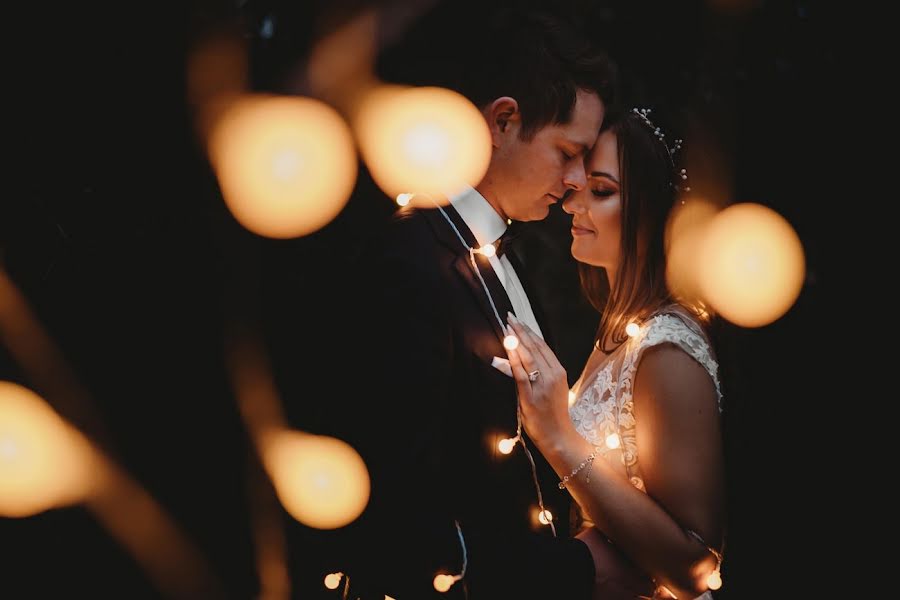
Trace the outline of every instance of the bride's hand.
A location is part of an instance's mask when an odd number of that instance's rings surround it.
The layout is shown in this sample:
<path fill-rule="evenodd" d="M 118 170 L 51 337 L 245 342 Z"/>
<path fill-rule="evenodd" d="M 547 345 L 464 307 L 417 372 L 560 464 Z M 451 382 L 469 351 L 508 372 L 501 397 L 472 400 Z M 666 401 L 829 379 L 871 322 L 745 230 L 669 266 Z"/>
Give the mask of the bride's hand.
<path fill-rule="evenodd" d="M 510 366 L 517 385 L 523 423 L 529 435 L 538 446 L 552 442 L 573 427 L 568 414 L 568 384 L 566 372 L 554 354 L 541 337 L 537 335 L 509 312 L 508 323 L 519 340 L 519 346 L 514 350 L 508 351 Z"/>

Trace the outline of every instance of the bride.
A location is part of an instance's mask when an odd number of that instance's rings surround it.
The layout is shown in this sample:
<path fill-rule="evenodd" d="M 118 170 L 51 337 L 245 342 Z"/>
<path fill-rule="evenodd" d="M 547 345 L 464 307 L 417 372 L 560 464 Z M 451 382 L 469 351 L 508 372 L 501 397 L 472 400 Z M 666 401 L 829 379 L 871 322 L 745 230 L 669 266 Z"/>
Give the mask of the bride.
<path fill-rule="evenodd" d="M 510 313 L 508 323 L 521 342 L 509 355 L 517 385 L 523 426 L 579 505 L 586 525 L 578 537 L 593 547 L 608 542 L 640 571 L 652 578 L 653 598 L 712 598 L 708 590 L 719 587 L 724 521 L 723 453 L 720 426 L 721 397 L 716 361 L 704 328 L 709 316 L 705 311 L 673 296 L 666 287 L 665 226 L 667 217 L 684 202 L 677 203 L 684 171 L 674 169 L 673 152 L 645 110 L 635 109 L 607 123 L 586 163 L 589 185 L 564 201 L 563 209 L 572 216 L 572 249 L 587 297 L 602 313 L 594 348 L 570 396 L 565 371 L 544 341 Z M 636 597 L 618 587 L 616 570 L 598 565 L 596 598 Z"/>

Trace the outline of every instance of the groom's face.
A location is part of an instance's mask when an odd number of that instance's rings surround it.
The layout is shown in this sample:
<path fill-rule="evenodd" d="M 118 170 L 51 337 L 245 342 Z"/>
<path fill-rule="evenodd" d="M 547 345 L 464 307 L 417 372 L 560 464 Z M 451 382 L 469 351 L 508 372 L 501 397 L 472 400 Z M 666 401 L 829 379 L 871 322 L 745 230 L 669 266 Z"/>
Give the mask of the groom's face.
<path fill-rule="evenodd" d="M 570 120 L 564 124 L 551 124 L 541 129 L 529 140 L 523 140 L 517 133 L 518 122 L 500 147 L 496 148 L 490 175 L 495 186 L 498 201 L 507 217 L 519 221 L 541 220 L 548 216 L 550 206 L 560 201 L 569 190 L 579 191 L 587 185 L 583 161 L 585 155 L 596 142 L 604 114 L 604 105 L 597 95 L 579 90 Z"/>

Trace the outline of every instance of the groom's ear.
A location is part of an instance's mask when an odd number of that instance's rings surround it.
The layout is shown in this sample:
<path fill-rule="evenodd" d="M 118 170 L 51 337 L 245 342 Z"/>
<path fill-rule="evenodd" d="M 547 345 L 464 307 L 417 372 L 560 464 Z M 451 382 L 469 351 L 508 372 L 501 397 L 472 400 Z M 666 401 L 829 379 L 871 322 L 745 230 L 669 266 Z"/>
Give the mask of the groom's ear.
<path fill-rule="evenodd" d="M 513 135 L 518 136 L 519 128 L 521 124 L 521 114 L 519 110 L 518 102 L 513 98 L 504 96 L 496 99 L 487 106 L 485 110 L 485 116 L 491 133 L 492 143 L 493 147 L 500 147 L 505 139 L 509 139 Z"/>

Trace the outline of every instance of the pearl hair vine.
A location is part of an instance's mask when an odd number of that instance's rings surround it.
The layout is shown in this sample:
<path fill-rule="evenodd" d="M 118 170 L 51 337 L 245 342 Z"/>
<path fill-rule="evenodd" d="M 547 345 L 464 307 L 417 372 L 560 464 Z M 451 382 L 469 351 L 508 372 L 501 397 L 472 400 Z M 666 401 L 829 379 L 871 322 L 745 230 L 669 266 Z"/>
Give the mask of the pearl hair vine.
<path fill-rule="evenodd" d="M 651 130 L 662 143 L 667 151 L 672 167 L 675 172 L 675 179 L 678 183 L 673 182 L 671 185 L 678 191 L 690 192 L 691 188 L 680 183 L 687 180 L 687 172 L 685 168 L 677 170 L 675 166 L 675 153 L 682 149 L 683 139 L 675 139 L 671 147 L 666 141 L 664 132 L 650 120 L 649 116 L 653 109 L 633 107 L 632 112 L 640 118 Z"/>

